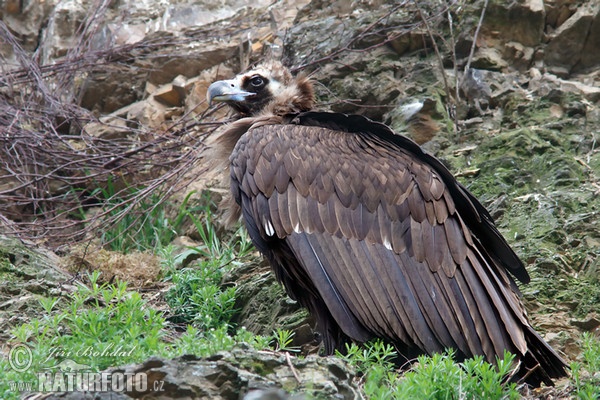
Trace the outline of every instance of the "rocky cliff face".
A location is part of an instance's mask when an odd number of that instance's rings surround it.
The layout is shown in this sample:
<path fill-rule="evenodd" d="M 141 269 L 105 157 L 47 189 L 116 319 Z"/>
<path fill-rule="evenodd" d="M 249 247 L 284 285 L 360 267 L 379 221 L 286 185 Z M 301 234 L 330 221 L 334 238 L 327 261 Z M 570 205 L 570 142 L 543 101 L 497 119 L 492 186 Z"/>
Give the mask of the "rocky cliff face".
<path fill-rule="evenodd" d="M 441 158 L 488 207 L 502 231 L 532 272 L 533 284 L 522 289 L 533 321 L 552 345 L 574 360 L 580 354 L 574 339 L 581 331 L 598 332 L 597 308 L 600 303 L 597 275 L 600 259 L 600 155 L 598 148 L 600 85 L 600 4 L 595 1 L 491 1 L 484 11 L 483 1 L 446 7 L 438 2 L 391 3 L 377 0 L 351 1 L 320 0 L 306 1 L 191 1 L 125 0 L 89 2 L 73 0 L 23 1 L 0 1 L 1 107 L 5 108 L 0 123 L 2 158 L 13 161 L 0 166 L 0 228 L 49 241 L 43 232 L 57 232 L 56 226 L 33 217 L 44 214 L 35 206 L 42 200 L 69 199 L 58 210 L 79 202 L 65 185 L 74 185 L 91 199 L 95 185 L 106 185 L 107 175 L 131 177 L 139 182 L 167 182 L 175 177 L 181 198 L 192 188 L 220 193 L 218 174 L 207 170 L 202 152 L 215 125 L 227 117 L 221 110 L 207 110 L 205 91 L 213 80 L 229 77 L 264 57 L 279 57 L 298 71 L 315 76 L 320 109 L 363 114 L 410 136 Z M 258 266 L 232 273 L 242 287 L 239 322 L 262 334 L 274 328 L 270 320 L 306 332 L 308 322 L 287 317 L 298 309 L 273 287 L 273 279 L 259 273 Z M 29 153 L 31 141 L 18 141 L 22 132 L 35 132 L 41 146 L 65 146 L 60 166 L 67 176 L 44 159 L 47 170 L 34 172 L 14 160 Z M 66 167 L 71 159 L 94 153 L 102 161 L 89 167 L 97 179 L 84 178 Z M 80 223 L 54 209 L 45 216 L 62 228 L 69 221 L 72 236 L 82 238 Z M 259 304 L 278 304 L 264 313 L 254 313 L 257 294 L 273 296 L 260 299 Z M 154 154 L 167 149 L 172 153 L 161 153 L 160 168 Z M 34 289 L 26 285 L 18 287 L 22 294 Z M 114 165 L 115 150 L 123 157 Z M 24 111 L 37 107 L 35 117 Z M 51 138 L 66 135 L 56 143 Z"/>

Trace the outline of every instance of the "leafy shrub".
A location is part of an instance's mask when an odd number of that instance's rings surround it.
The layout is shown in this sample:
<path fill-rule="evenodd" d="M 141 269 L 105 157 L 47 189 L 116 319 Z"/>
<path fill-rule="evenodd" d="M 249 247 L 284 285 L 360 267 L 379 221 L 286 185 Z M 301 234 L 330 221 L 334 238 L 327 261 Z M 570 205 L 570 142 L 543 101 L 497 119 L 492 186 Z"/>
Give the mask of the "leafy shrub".
<path fill-rule="evenodd" d="M 401 375 L 396 373 L 393 361 L 397 354 L 393 347 L 380 341 L 375 341 L 360 347 L 354 344 L 347 347 L 347 354 L 342 357 L 357 368 L 358 372 L 364 374 L 364 391 L 368 399 L 520 399 L 515 383 L 504 383 L 512 369 L 513 355 L 506 353 L 496 366 L 489 364 L 480 356 L 457 363 L 453 360 L 453 351 L 448 349 L 446 353 L 430 356 L 420 356 L 410 370 Z"/>
<path fill-rule="evenodd" d="M 246 231 L 240 228 L 226 241 L 222 242 L 219 236 L 208 205 L 203 211 L 202 220 L 191 213 L 187 213 L 188 217 L 192 220 L 203 243 L 196 247 L 192 247 L 175 257 L 173 253 L 174 249 L 168 246 L 161 250 L 166 281 L 171 281 L 173 285 L 166 295 L 166 300 L 174 315 L 171 320 L 177 323 L 191 323 L 195 326 L 204 330 L 214 329 L 228 323 L 234 314 L 235 297 L 236 291 L 235 287 L 223 287 L 222 283 L 224 275 L 228 270 L 239 263 L 238 259 L 247 256 L 253 247 Z M 192 266 L 178 270 L 177 265 L 191 254 L 200 255 L 200 260 Z"/>
<path fill-rule="evenodd" d="M 571 369 L 574 391 L 577 398 L 584 400 L 600 399 L 600 341 L 591 334 L 586 331 L 582 336 L 581 340 L 582 344 L 582 362 L 574 362 L 570 364 Z M 587 379 L 583 379 L 584 371 L 588 375 Z"/>

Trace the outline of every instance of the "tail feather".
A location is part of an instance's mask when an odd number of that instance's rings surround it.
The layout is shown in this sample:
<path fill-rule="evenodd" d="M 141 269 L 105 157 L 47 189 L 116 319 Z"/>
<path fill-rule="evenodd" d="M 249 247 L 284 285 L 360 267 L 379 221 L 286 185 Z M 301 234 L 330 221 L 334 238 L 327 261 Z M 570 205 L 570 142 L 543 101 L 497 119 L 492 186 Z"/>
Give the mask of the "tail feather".
<path fill-rule="evenodd" d="M 528 351 L 522 358 L 520 367 L 512 380 L 523 381 L 537 388 L 542 382 L 548 386 L 554 386 L 553 380 L 568 376 L 568 367 L 566 363 L 541 337 L 534 329 L 528 326 L 525 333 L 528 346 Z"/>

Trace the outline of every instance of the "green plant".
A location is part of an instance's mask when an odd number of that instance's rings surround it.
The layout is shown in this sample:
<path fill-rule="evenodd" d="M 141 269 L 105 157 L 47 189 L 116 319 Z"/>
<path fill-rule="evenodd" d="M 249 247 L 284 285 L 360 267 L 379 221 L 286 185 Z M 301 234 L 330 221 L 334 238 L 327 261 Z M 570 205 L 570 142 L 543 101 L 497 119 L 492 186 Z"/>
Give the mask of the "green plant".
<path fill-rule="evenodd" d="M 235 288 L 233 287 L 222 290 L 219 286 L 222 272 L 205 264 L 196 269 L 188 268 L 173 272 L 169 277 L 174 286 L 168 291 L 165 298 L 173 313 L 172 321 L 178 323 L 191 323 L 196 322 L 200 328 L 207 329 L 218 327 L 223 323 L 228 322 L 233 312 L 233 306 L 235 302 Z"/>
<path fill-rule="evenodd" d="M 148 307 L 138 292 L 130 292 L 124 282 L 99 284 L 100 273 L 96 272 L 89 275 L 90 287 L 80 284 L 68 298 L 40 298 L 40 304 L 46 313 L 41 317 L 19 326 L 11 331 L 13 338 L 11 345 L 26 344 L 31 352 L 31 365 L 25 372 L 15 371 L 6 359 L 0 359 L 0 369 L 7 380 L 0 382 L 0 398 L 13 398 L 18 394 L 7 382 L 35 383 L 37 378 L 35 373 L 54 368 L 63 360 L 68 359 L 87 366 L 90 370 L 97 371 L 108 367 L 141 360 L 166 348 L 167 344 L 162 340 L 164 320 L 160 312 Z"/>
<path fill-rule="evenodd" d="M 273 331 L 273 337 L 275 341 L 276 347 L 276 351 L 300 352 L 299 348 L 291 346 L 295 332 L 288 330 L 278 328 Z"/>
<path fill-rule="evenodd" d="M 477 356 L 466 360 L 461 364 L 467 376 L 463 383 L 462 392 L 466 398 L 478 398 L 481 396 L 492 399 L 519 398 L 515 383 L 506 383 L 505 380 L 510 375 L 514 368 L 513 363 L 515 356 L 506 350 L 502 359 L 497 358 L 497 364 L 493 365 L 485 361 L 483 356 Z"/>
<path fill-rule="evenodd" d="M 393 346 L 380 340 L 376 340 L 360 346 L 354 343 L 350 345 L 346 343 L 346 354 L 344 355 L 338 352 L 337 354 L 347 361 L 348 363 L 356 368 L 358 372 L 363 373 L 378 365 L 388 369 L 393 369 L 394 366 L 393 361 L 397 354 Z"/>
<path fill-rule="evenodd" d="M 508 353 L 494 365 L 485 362 L 481 356 L 466 360 L 462 363 L 456 363 L 453 359 L 454 352 L 450 350 L 443 354 L 435 354 L 430 357 L 420 356 L 410 370 L 402 374 L 396 374 L 394 360 L 397 356 L 395 349 L 390 345 L 378 340 L 361 346 L 354 344 L 347 346 L 346 355 L 341 355 L 344 359 L 356 368 L 358 372 L 364 374 L 363 390 L 368 399 L 516 399 L 520 397 L 514 383 L 505 383 L 506 379 L 512 371 L 514 356 Z"/>
<path fill-rule="evenodd" d="M 570 365 L 575 396 L 580 399 L 585 400 L 600 399 L 600 341 L 591 334 L 586 331 L 582 336 L 581 340 L 582 348 L 582 356 L 583 362 L 572 362 Z M 585 369 L 590 378 L 584 379 L 581 375 Z"/>
<path fill-rule="evenodd" d="M 22 391 L 36 390 L 37 386 L 37 373 L 54 368 L 63 360 L 68 359 L 87 366 L 91 371 L 98 371 L 113 366 L 142 361 L 152 355 L 171 357 L 184 354 L 207 356 L 223 350 L 229 350 L 242 342 L 256 349 L 267 349 L 273 338 L 253 334 L 242 327 L 234 334 L 229 333 L 230 327 L 224 323 L 217 327 L 201 330 L 189 324 L 185 333 L 174 340 L 164 338 L 165 320 L 159 312 L 151 308 L 138 292 L 128 290 L 127 285 L 122 282 L 100 284 L 98 271 L 89 275 L 90 286 L 79 285 L 73 293 L 61 298 L 40 298 L 45 314 L 13 329 L 11 345 L 24 344 L 31 350 L 32 360 L 31 366 L 24 372 L 14 370 L 6 357 L 0 358 L 0 399 L 17 399 Z"/>
<path fill-rule="evenodd" d="M 101 238 L 103 243 L 107 244 L 111 250 L 127 253 L 132 250 L 152 250 L 167 245 L 177 236 L 179 230 L 185 219 L 191 212 L 188 208 L 189 199 L 195 192 L 191 192 L 185 197 L 176 214 L 172 219 L 168 215 L 168 205 L 162 200 L 162 196 L 157 193 L 151 195 L 147 198 L 137 202 L 133 209 L 130 204 L 132 200 L 141 190 L 132 186 L 118 193 L 111 179 L 108 179 L 106 186 L 98 189 L 97 194 L 101 199 L 104 210 L 109 218 L 116 218 L 117 222 L 111 225 L 110 229 L 104 231 Z"/>
<path fill-rule="evenodd" d="M 249 331 L 245 327 L 241 326 L 237 331 L 235 337 L 236 341 L 240 343 L 245 343 L 249 345 L 253 348 L 257 350 L 262 350 L 270 348 L 270 344 L 272 343 L 272 336 L 257 335 Z"/>
<path fill-rule="evenodd" d="M 223 290 L 216 285 L 207 285 L 196 290 L 191 296 L 189 300 L 191 307 L 195 310 L 195 315 L 193 319 L 194 324 L 202 327 L 206 329 L 215 327 L 223 323 L 228 323 L 235 312 L 234 308 L 236 291 L 235 287 L 230 287 Z"/>
<path fill-rule="evenodd" d="M 210 207 L 206 207 L 202 215 L 204 218 L 199 218 L 195 215 L 188 212 L 187 215 L 192 221 L 203 243 L 201 246 L 189 248 L 206 258 L 220 260 L 223 262 L 231 262 L 236 259 L 242 258 L 248 255 L 253 248 L 252 243 L 247 232 L 243 227 L 239 227 L 227 240 L 222 240 L 219 236 L 213 220 L 214 219 Z"/>
<path fill-rule="evenodd" d="M 166 294 L 165 298 L 173 313 L 172 321 L 178 323 L 192 323 L 196 326 L 205 330 L 219 327 L 223 324 L 227 324 L 233 315 L 234 311 L 236 288 L 232 287 L 222 288 L 221 283 L 223 279 L 224 268 L 219 261 L 214 259 L 201 261 L 193 268 L 185 268 L 181 270 L 171 269 L 165 271 L 166 278 L 174 284 Z"/>
<path fill-rule="evenodd" d="M 449 350 L 444 354 L 435 354 L 431 357 L 419 356 L 416 365 L 399 379 L 395 397 L 401 399 L 519 399 L 520 395 L 514 383 L 504 383 L 513 368 L 514 356 L 506 351 L 503 358 L 497 360 L 497 366 L 492 365 L 479 356 L 466 360 L 460 364 L 453 361 L 453 351 Z"/>
<path fill-rule="evenodd" d="M 203 243 L 199 246 L 191 247 L 177 256 L 173 255 L 174 248 L 167 246 L 161 250 L 162 263 L 166 280 L 171 281 L 173 285 L 166 295 L 166 300 L 174 315 L 171 320 L 178 323 L 193 323 L 196 327 L 206 330 L 217 328 L 224 324 L 228 324 L 235 311 L 234 307 L 236 291 L 235 287 L 223 287 L 222 282 L 225 273 L 248 255 L 253 247 L 245 230 L 240 228 L 225 241 L 219 236 L 209 204 L 207 200 L 201 218 L 190 213 L 186 214 L 194 224 Z M 200 256 L 200 260 L 190 267 L 179 270 L 175 267 L 192 253 Z"/>
<path fill-rule="evenodd" d="M 272 338 L 253 334 L 242 327 L 233 336 L 229 334 L 229 327 L 225 325 L 207 330 L 203 331 L 191 325 L 188 325 L 185 333 L 176 339 L 172 347 L 164 354 L 168 356 L 176 356 L 186 354 L 192 354 L 201 357 L 206 357 L 214 354 L 219 351 L 229 351 L 238 344 L 245 343 L 257 350 L 262 350 L 267 349 Z"/>
<path fill-rule="evenodd" d="M 592 375 L 600 372 L 600 341 L 596 338 L 589 332 L 584 332 L 582 335 L 582 355 L 588 370 Z"/>

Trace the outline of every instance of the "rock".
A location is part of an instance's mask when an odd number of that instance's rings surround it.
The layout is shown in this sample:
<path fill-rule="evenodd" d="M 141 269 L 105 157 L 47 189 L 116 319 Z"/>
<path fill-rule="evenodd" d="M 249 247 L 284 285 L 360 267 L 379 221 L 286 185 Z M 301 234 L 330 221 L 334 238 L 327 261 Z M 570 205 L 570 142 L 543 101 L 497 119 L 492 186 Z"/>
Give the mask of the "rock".
<path fill-rule="evenodd" d="M 83 134 L 102 139 L 109 140 L 121 139 L 130 136 L 132 133 L 132 129 L 127 124 L 127 120 L 117 115 L 111 115 L 109 116 L 103 117 L 97 122 L 92 122 L 85 125 L 83 129 Z M 127 107 L 132 108 L 133 104 Z"/>
<path fill-rule="evenodd" d="M 4 327 L 0 335 L 0 345 L 6 343 L 11 336 L 11 329 L 39 316 L 39 298 L 53 296 L 57 297 L 68 290 L 68 285 L 62 285 L 72 280 L 71 275 L 60 267 L 60 260 L 57 255 L 44 247 L 35 245 L 34 243 L 4 236 L 0 234 L 0 271 L 2 275 L 3 283 L 0 287 L 0 325 Z"/>
<path fill-rule="evenodd" d="M 306 346 L 317 345 L 314 332 L 315 324 L 313 319 L 309 317 L 308 312 L 297 303 L 288 297 L 283 288 L 276 280 L 271 268 L 263 263 L 243 265 L 237 268 L 224 277 L 224 282 L 236 282 L 236 302 L 234 309 L 238 310 L 231 321 L 237 325 L 245 327 L 248 331 L 262 335 L 271 335 L 276 327 L 295 331 L 293 346 Z"/>
<path fill-rule="evenodd" d="M 474 68 L 490 70 L 498 71 L 507 68 L 509 64 L 504 58 L 501 51 L 493 47 L 486 47 L 478 49 L 475 54 L 472 61 L 472 65 Z"/>
<path fill-rule="evenodd" d="M 600 7 L 596 6 L 592 22 L 581 53 L 581 58 L 579 62 L 575 67 L 576 72 L 580 70 L 584 71 L 588 70 L 592 71 L 597 70 L 600 65 L 600 52 L 597 50 L 600 49 Z"/>
<path fill-rule="evenodd" d="M 549 42 L 545 50 L 545 56 L 544 60 L 549 72 L 565 78 L 574 70 L 586 69 L 600 64 L 600 55 L 597 50 L 600 43 L 600 3 L 590 1 L 577 9 L 577 12 L 561 25 L 557 29 L 550 37 Z"/>
<path fill-rule="evenodd" d="M 81 0 L 61 0 L 55 6 L 52 13 L 49 18 L 48 26 L 44 31 L 44 35 L 42 43 L 41 51 L 43 63 L 47 64 L 60 57 L 64 57 L 68 51 L 75 47 L 78 39 L 75 35 L 75 33 L 82 30 L 84 21 L 88 10 Z"/>
<path fill-rule="evenodd" d="M 431 45 L 431 41 L 429 35 L 424 31 L 417 31 L 411 30 L 410 32 L 401 35 L 393 39 L 389 43 L 396 53 L 401 56 L 406 53 L 411 53 L 415 51 Z M 392 32 L 387 36 L 394 36 L 394 32 Z"/>
<path fill-rule="evenodd" d="M 5 2 L 0 12 L 0 17 L 10 31 L 15 34 L 24 50 L 31 52 L 35 51 L 40 44 L 40 33 L 49 16 L 60 1 L 61 0 L 49 0 L 41 2 L 33 1 L 10 0 Z M 14 54 L 12 47 L 2 42 L 0 45 L 0 53 L 6 60 L 8 66 L 18 67 L 19 63 Z"/>
<path fill-rule="evenodd" d="M 240 49 L 240 45 L 243 40 L 239 37 L 233 37 L 231 38 L 225 38 L 202 40 L 187 44 L 181 43 L 177 43 L 172 48 L 167 47 L 162 49 L 165 55 L 157 57 L 145 62 L 146 66 L 151 67 L 150 72 L 147 77 L 150 82 L 157 84 L 164 84 L 170 82 L 178 75 L 182 75 L 188 78 L 194 77 L 201 72 L 235 57 L 239 54 Z"/>
<path fill-rule="evenodd" d="M 540 95 L 544 96 L 554 92 L 554 95 L 562 96 L 565 93 L 571 93 L 581 95 L 586 99 L 593 102 L 600 100 L 600 88 L 582 83 L 574 80 L 567 80 L 559 78 L 555 75 L 547 73 L 534 77 L 529 83 L 529 89 Z"/>
<path fill-rule="evenodd" d="M 525 71 L 530 68 L 532 64 L 535 52 L 534 47 L 528 47 L 524 46 L 520 43 L 516 42 L 508 42 L 505 46 L 505 50 L 503 54 L 504 58 L 508 59 L 509 64 L 514 68 L 521 71 Z"/>
<path fill-rule="evenodd" d="M 173 107 L 178 107 L 182 105 L 185 97 L 184 87 L 180 86 L 176 86 L 173 84 L 168 84 L 163 86 L 154 92 L 153 98 L 159 102 L 165 105 Z"/>
<path fill-rule="evenodd" d="M 81 97 L 80 104 L 81 106 L 94 112 L 98 115 L 109 114 L 129 105 L 139 100 L 143 97 L 144 82 L 147 74 L 137 68 L 127 68 L 117 67 L 90 74 L 83 82 L 81 88 Z"/>
<path fill-rule="evenodd" d="M 547 30 L 550 31 L 555 30 L 559 26 L 563 24 L 576 10 L 574 6 L 573 2 L 569 1 L 555 0 L 550 0 L 544 2 L 546 13 L 546 22 Z"/>
<path fill-rule="evenodd" d="M 109 392 L 99 393 L 97 398 L 94 394 L 77 393 L 79 399 L 126 399 L 137 398 L 166 400 L 183 398 L 212 400 L 265 399 L 302 399 L 306 397 L 316 399 L 361 399 L 358 388 L 353 381 L 355 372 L 339 358 L 329 357 L 309 356 L 301 359 L 296 357 L 269 351 L 258 351 L 248 348 L 236 348 L 229 352 L 222 352 L 207 358 L 199 358 L 189 355 L 171 359 L 151 358 L 140 364 L 108 369 L 105 373 L 123 373 L 127 380 L 144 379 L 146 384 L 146 390 L 119 393 Z M 70 399 L 71 393 L 52 393 L 45 399 Z M 128 386 L 135 388 L 135 383 Z M 290 392 L 295 394 L 290 397 Z"/>
<path fill-rule="evenodd" d="M 497 42 L 501 48 L 502 43 L 513 42 L 518 42 L 527 47 L 539 45 L 542 37 L 545 24 L 545 12 L 543 0 L 529 0 L 508 2 L 500 0 L 490 1 L 481 30 L 482 37 L 502 39 Z M 479 13 L 478 8 L 475 12 Z"/>
<path fill-rule="evenodd" d="M 600 325 L 600 321 L 597 316 L 590 316 L 588 319 L 584 320 L 571 320 L 571 325 L 572 325 L 584 331 L 592 331 L 599 327 Z"/>
<path fill-rule="evenodd" d="M 374 34 L 368 34 L 362 35 L 368 26 L 379 21 L 377 32 L 389 29 L 392 36 L 403 23 L 409 24 L 414 14 L 400 8 L 390 15 L 390 10 L 396 5 L 389 3 L 380 4 L 367 1 L 346 2 L 331 0 L 314 0 L 299 12 L 294 24 L 290 28 L 285 37 L 284 50 L 284 59 L 291 65 L 309 64 L 318 59 L 326 58 L 337 50 L 347 46 L 354 49 L 374 46 L 386 40 L 388 35 Z M 399 54 L 412 48 L 418 48 L 422 46 L 413 41 L 423 32 L 411 32 L 408 39 L 400 39 L 394 45 Z"/>

